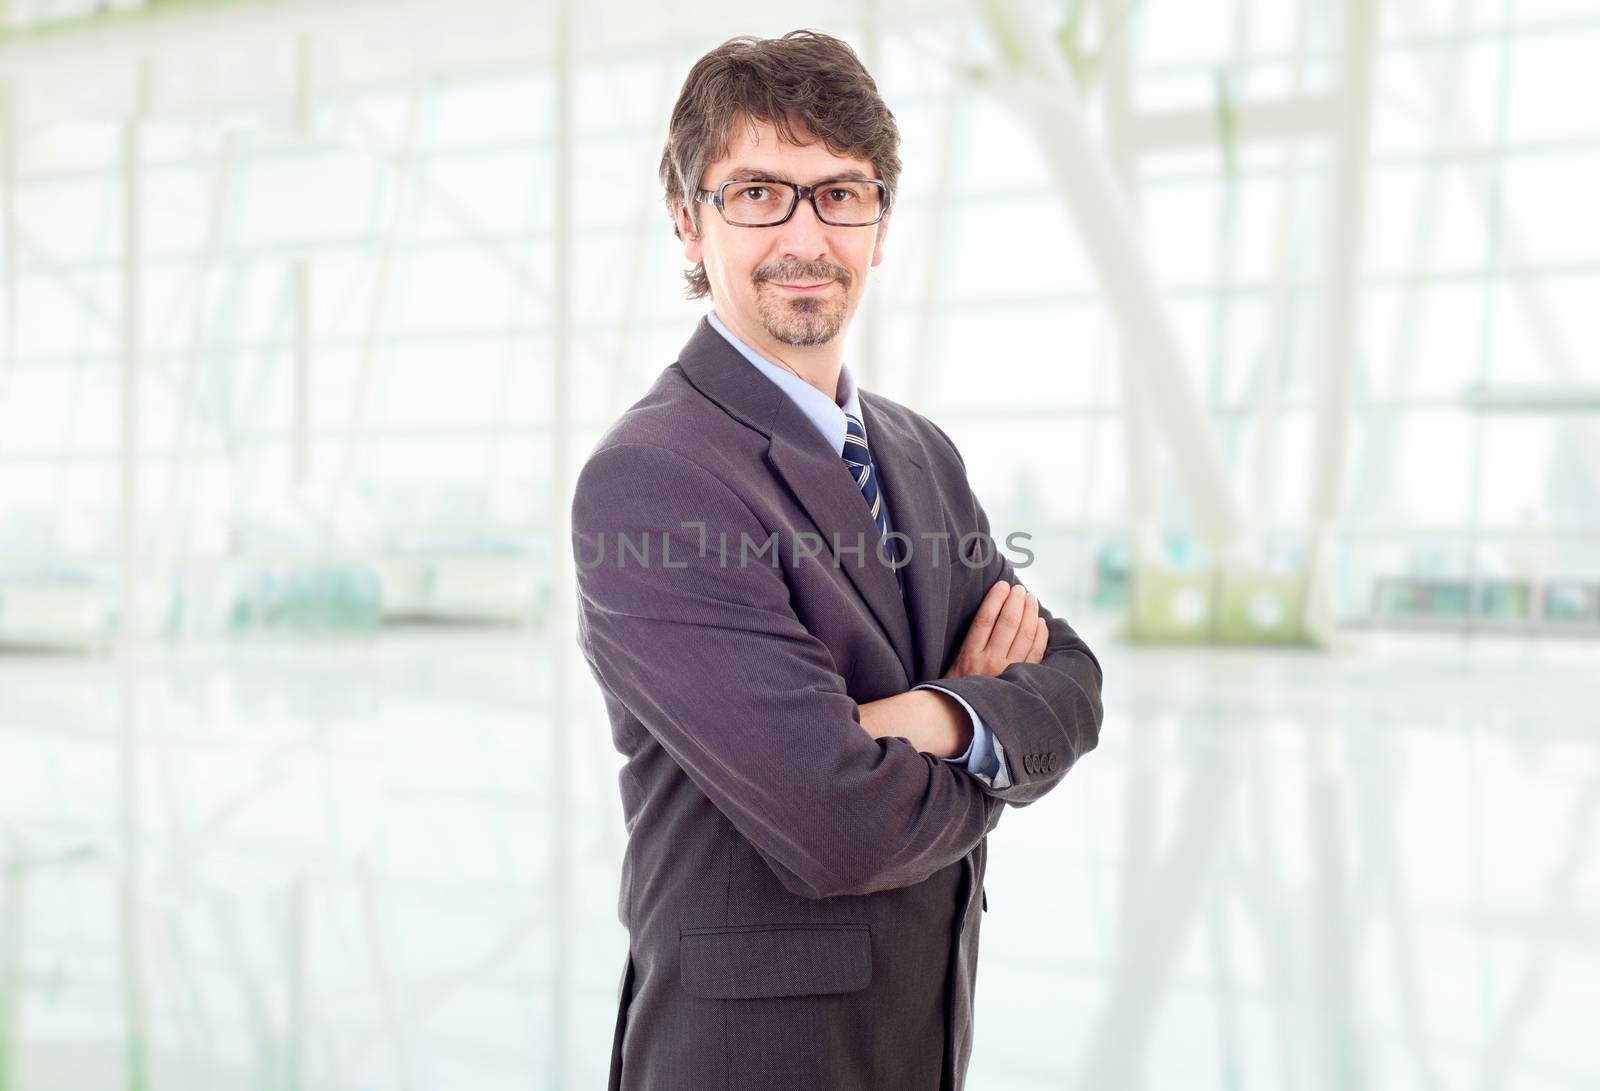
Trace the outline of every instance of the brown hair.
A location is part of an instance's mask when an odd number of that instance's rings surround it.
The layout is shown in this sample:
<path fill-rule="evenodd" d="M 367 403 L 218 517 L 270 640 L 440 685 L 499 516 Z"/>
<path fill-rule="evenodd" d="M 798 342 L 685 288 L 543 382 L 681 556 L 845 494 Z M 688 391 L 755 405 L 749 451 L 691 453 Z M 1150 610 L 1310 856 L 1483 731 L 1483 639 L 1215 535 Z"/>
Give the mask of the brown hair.
<path fill-rule="evenodd" d="M 845 42 L 821 32 L 796 29 L 775 40 L 744 36 L 730 39 L 701 58 L 689 72 L 673 110 L 659 170 L 669 212 L 679 203 L 685 206 L 698 235 L 700 208 L 694 199 L 706 166 L 726 155 L 735 122 L 769 121 L 784 141 L 798 146 L 820 139 L 834 154 L 870 161 L 893 197 L 901 168 L 898 126 L 857 55 Z M 711 294 L 702 262 L 684 273 L 690 299 Z M 681 238 L 674 214 L 674 234 Z"/>

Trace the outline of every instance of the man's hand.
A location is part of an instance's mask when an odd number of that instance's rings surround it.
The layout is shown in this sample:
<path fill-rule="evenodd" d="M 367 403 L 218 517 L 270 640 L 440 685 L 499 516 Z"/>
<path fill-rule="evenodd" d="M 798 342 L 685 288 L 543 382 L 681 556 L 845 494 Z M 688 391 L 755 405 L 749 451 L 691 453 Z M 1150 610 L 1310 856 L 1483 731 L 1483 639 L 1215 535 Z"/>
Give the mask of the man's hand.
<path fill-rule="evenodd" d="M 1046 622 L 1039 616 L 1037 598 L 1020 584 L 1010 585 L 998 579 L 983 599 L 951 666 L 943 677 L 950 678 L 975 675 L 995 677 L 1013 663 L 1041 663 L 1049 636 Z"/>
<path fill-rule="evenodd" d="M 930 689 L 913 689 L 904 693 L 859 705 L 861 725 L 873 738 L 897 737 L 904 738 L 918 750 L 940 758 L 956 758 L 971 745 L 973 733 L 972 723 L 965 710 L 949 695 Z"/>
<path fill-rule="evenodd" d="M 997 580 L 982 602 L 946 678 L 974 675 L 997 676 L 1009 665 L 1016 662 L 1041 663 L 1048 638 L 1048 626 L 1038 615 L 1037 599 L 1020 584 L 1013 586 Z M 906 738 L 918 750 L 942 758 L 957 757 L 970 746 L 973 735 L 972 721 L 962 706 L 947 694 L 931 689 L 914 689 L 907 692 L 858 706 L 862 726 L 873 738 L 896 737 Z"/>

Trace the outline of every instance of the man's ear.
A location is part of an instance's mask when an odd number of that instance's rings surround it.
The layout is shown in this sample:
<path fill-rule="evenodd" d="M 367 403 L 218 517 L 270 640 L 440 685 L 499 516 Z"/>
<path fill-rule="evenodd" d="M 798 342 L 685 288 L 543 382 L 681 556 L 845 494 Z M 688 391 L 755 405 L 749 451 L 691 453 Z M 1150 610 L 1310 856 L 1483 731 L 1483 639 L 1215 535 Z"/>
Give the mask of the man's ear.
<path fill-rule="evenodd" d="M 695 230 L 693 222 L 684 205 L 680 202 L 674 202 L 673 209 L 676 230 L 679 238 L 683 241 L 685 258 L 691 262 L 698 263 L 702 261 L 701 241 Z"/>
<path fill-rule="evenodd" d="M 883 244 L 893 212 L 893 207 L 885 212 L 876 229 L 875 245 L 871 263 L 872 268 L 878 266 L 883 261 Z"/>

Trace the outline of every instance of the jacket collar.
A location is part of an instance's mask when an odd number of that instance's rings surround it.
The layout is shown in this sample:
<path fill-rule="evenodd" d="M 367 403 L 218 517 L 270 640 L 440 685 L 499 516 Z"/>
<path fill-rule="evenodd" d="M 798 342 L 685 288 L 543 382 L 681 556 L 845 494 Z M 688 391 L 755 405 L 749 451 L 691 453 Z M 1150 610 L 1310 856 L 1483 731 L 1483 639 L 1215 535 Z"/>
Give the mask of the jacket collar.
<path fill-rule="evenodd" d="M 907 595 L 903 602 L 893 571 L 878 560 L 873 551 L 879 535 L 862 494 L 839 456 L 784 391 L 753 366 L 702 317 L 680 354 L 678 365 L 693 386 L 734 418 L 768 437 L 767 462 L 811 517 L 823 546 L 816 563 L 826 563 L 836 533 L 842 546 L 865 542 L 866 558 L 860 563 L 854 553 L 842 554 L 838 561 L 877 619 L 904 666 L 908 683 L 938 676 L 943 671 L 943 639 L 948 618 L 950 567 L 957 542 L 936 537 L 951 530 L 934 480 L 926 467 L 930 459 L 921 441 L 892 413 L 884 411 L 873 393 L 859 390 L 863 418 L 880 484 L 890 506 L 894 530 L 907 536 L 899 545 L 912 556 L 906 569 Z"/>

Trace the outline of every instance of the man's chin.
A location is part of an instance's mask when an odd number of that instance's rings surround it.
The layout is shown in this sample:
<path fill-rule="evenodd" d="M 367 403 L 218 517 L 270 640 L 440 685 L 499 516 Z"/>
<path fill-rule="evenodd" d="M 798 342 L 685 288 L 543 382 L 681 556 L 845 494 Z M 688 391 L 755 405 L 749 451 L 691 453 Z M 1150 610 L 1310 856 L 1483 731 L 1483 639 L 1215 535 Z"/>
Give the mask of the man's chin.
<path fill-rule="evenodd" d="M 801 297 L 784 300 L 779 306 L 762 306 L 757 310 L 767 334 L 779 343 L 799 347 L 815 346 L 828 343 L 838 336 L 845 323 L 846 315 L 826 306 L 823 300 Z"/>
<path fill-rule="evenodd" d="M 799 316 L 792 316 L 785 320 L 763 322 L 769 335 L 781 343 L 793 346 L 813 346 L 827 343 L 837 337 L 843 325 L 842 318 L 818 315 L 810 321 L 796 320 Z"/>
<path fill-rule="evenodd" d="M 836 337 L 838 331 L 823 331 L 814 335 L 810 334 L 775 334 L 775 339 L 780 343 L 794 347 L 812 347 L 829 343 Z"/>

